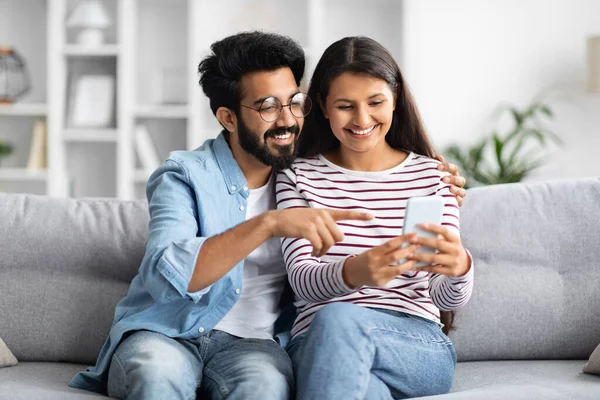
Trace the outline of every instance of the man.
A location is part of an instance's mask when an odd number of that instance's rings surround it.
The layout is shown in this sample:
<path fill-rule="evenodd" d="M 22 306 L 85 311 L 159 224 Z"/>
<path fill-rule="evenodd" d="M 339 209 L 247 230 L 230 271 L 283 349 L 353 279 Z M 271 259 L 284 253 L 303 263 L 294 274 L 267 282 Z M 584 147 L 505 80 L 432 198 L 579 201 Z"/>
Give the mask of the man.
<path fill-rule="evenodd" d="M 253 399 L 289 399 L 293 389 L 292 365 L 274 326 L 281 310 L 279 302 L 287 280 L 279 237 L 305 237 L 312 243 L 316 255 L 323 253 L 343 236 L 334 221 L 346 219 L 370 219 L 369 215 L 351 211 L 304 209 L 276 210 L 272 176 L 273 169 L 284 169 L 292 163 L 304 113 L 308 111 L 308 101 L 297 89 L 304 71 L 304 54 L 299 45 L 287 37 L 253 31 L 232 36 L 212 44 L 212 53 L 199 65 L 200 83 L 218 120 L 225 129 L 216 139 L 208 141 L 195 151 L 175 151 L 149 179 L 147 189 L 150 217 L 150 235 L 145 256 L 125 298 L 117 305 L 112 329 L 95 366 L 75 376 L 69 385 L 121 398 L 194 399 L 197 393 L 208 398 Z M 463 178 L 454 176 L 454 183 L 462 183 Z"/>

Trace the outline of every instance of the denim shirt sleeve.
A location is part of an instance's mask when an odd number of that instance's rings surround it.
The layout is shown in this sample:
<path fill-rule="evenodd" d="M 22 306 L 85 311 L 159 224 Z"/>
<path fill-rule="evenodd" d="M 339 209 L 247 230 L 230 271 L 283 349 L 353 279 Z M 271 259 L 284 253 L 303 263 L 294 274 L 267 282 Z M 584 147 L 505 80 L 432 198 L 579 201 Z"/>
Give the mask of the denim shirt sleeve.
<path fill-rule="evenodd" d="M 157 303 L 164 303 L 175 299 L 188 298 L 196 303 L 210 290 L 210 286 L 197 292 L 192 293 L 187 291 L 201 246 L 207 238 L 200 236 L 201 230 L 198 220 L 198 207 L 195 194 L 189 183 L 189 172 L 184 165 L 172 159 L 169 159 L 150 176 L 147 186 L 147 193 L 150 218 L 150 233 L 145 255 L 139 270 L 143 285 Z"/>

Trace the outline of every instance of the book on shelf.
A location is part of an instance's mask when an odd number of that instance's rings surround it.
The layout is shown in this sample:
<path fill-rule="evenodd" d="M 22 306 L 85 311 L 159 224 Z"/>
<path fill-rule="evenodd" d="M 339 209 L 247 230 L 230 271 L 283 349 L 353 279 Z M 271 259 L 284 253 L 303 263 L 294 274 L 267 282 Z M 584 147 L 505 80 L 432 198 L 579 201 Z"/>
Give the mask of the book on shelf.
<path fill-rule="evenodd" d="M 78 78 L 73 80 L 70 98 L 69 109 L 69 126 L 73 128 L 105 128 L 111 126 L 114 113 L 115 77 L 108 75 L 83 75 Z"/>
<path fill-rule="evenodd" d="M 47 169 L 47 130 L 45 121 L 41 120 L 37 120 L 34 124 L 32 138 L 27 166 L 27 169 L 32 170 Z"/>
<path fill-rule="evenodd" d="M 161 159 L 154 144 L 147 128 L 145 125 L 136 125 L 134 134 L 135 146 L 137 154 L 143 169 L 153 171 L 161 165 Z"/>

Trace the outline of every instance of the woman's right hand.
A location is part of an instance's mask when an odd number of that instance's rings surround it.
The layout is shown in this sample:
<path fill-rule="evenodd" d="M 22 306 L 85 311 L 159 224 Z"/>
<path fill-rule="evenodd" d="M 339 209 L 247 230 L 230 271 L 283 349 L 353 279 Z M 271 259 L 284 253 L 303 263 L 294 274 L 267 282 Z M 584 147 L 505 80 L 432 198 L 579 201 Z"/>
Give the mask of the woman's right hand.
<path fill-rule="evenodd" d="M 401 235 L 379 246 L 375 247 L 356 256 L 348 258 L 344 264 L 343 271 L 343 279 L 348 286 L 354 288 L 359 288 L 363 286 L 383 286 L 393 279 L 397 276 L 405 272 L 413 269 L 417 262 L 413 260 L 407 261 L 399 265 L 394 264 L 402 259 L 405 259 L 413 254 L 419 246 L 412 244 L 401 249 L 402 243 L 410 243 L 411 238 L 417 234 Z"/>

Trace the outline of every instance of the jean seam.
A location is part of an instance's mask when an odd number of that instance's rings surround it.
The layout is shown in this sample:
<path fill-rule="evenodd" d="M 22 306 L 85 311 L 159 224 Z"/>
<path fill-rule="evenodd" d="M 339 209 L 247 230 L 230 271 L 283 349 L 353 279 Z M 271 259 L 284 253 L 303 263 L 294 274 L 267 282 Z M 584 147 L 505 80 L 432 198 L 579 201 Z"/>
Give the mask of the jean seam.
<path fill-rule="evenodd" d="M 122 362 L 117 354 L 115 353 L 112 357 L 116 364 L 120 369 L 122 373 L 124 386 L 124 394 L 123 398 L 126 398 L 129 392 L 128 382 L 127 377 L 128 373 L 124 367 Z"/>
<path fill-rule="evenodd" d="M 229 394 L 229 389 L 226 384 L 224 379 L 217 373 L 208 368 L 204 367 L 204 373 L 205 377 L 209 379 L 215 383 L 218 386 L 219 390 L 223 397 L 227 397 Z"/>
<path fill-rule="evenodd" d="M 358 352 L 361 358 L 360 360 L 362 364 L 367 365 L 366 360 L 365 360 L 363 355 L 366 354 L 366 350 L 372 343 L 371 341 L 367 339 L 363 347 L 362 351 Z M 366 383 L 366 387 L 362 391 L 360 385 L 362 384 L 360 383 L 364 381 L 364 377 L 363 379 L 359 379 L 359 382 L 357 382 L 357 388 L 356 392 L 357 394 L 365 392 L 366 388 L 368 388 L 368 381 L 364 382 Z M 370 374 L 373 362 L 373 360 L 371 360 L 370 365 L 372 365 L 368 368 L 369 376 L 369 380 L 370 378 Z M 371 330 L 367 329 L 367 330 L 363 332 L 365 337 L 367 337 Z M 361 400 L 361 398 L 360 397 L 356 397 L 357 400 Z M 362 370 L 360 373 L 362 374 Z"/>

